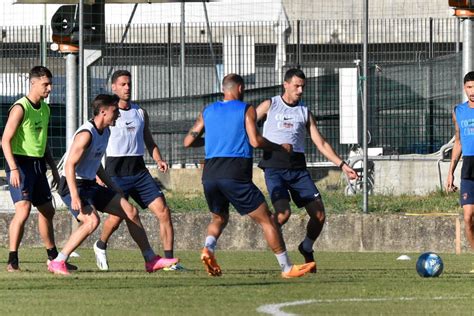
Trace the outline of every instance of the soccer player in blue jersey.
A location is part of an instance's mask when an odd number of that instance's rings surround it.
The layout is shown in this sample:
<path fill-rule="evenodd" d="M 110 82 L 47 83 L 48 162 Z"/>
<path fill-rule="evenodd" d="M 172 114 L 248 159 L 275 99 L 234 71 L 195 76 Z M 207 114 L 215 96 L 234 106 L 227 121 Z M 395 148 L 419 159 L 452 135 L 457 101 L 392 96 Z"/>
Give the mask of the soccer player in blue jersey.
<path fill-rule="evenodd" d="M 282 239 L 277 227 L 273 221 L 262 192 L 252 183 L 253 147 L 264 148 L 268 150 L 287 152 L 291 151 L 291 147 L 286 144 L 278 145 L 269 142 L 259 134 L 256 125 L 256 113 L 254 107 L 243 102 L 244 84 L 242 77 L 236 74 L 230 74 L 224 77 L 222 85 L 225 99 L 208 105 L 199 115 L 194 125 L 184 139 L 184 147 L 199 146 L 205 145 L 205 163 L 202 178 L 204 192 L 212 217 L 207 229 L 207 235 L 201 255 L 201 259 L 209 275 L 219 277 L 222 273 L 214 255 L 217 241 L 228 222 L 230 202 L 241 215 L 247 215 L 260 225 L 269 246 L 274 252 L 282 271 L 282 277 L 287 278 L 300 277 L 315 267 L 313 263 L 298 265 L 291 264 Z M 205 131 L 205 137 L 201 137 Z"/>
<path fill-rule="evenodd" d="M 464 80 L 464 90 L 468 100 L 455 106 L 452 114 L 452 118 L 455 129 L 455 140 L 451 156 L 451 161 L 447 177 L 446 188 L 448 192 L 453 192 L 458 189 L 454 184 L 454 172 L 462 155 L 463 160 L 461 172 L 461 178 L 460 203 L 463 208 L 465 229 L 466 237 L 474 251 L 474 70 L 465 75 Z M 470 272 L 474 274 L 474 266 Z"/>
<path fill-rule="evenodd" d="M 310 218 L 308 222 L 305 239 L 300 243 L 298 249 L 304 257 L 306 262 L 314 262 L 313 245 L 322 231 L 325 220 L 325 211 L 321 196 L 313 181 L 306 167 L 305 150 L 307 133 L 320 152 L 328 159 L 340 168 L 351 179 L 357 179 L 357 173 L 338 156 L 332 147 L 319 132 L 314 117 L 301 99 L 304 89 L 306 77 L 302 70 L 296 69 L 289 69 L 285 75 L 283 86 L 284 93 L 263 102 L 256 109 L 258 121 L 265 119 L 263 130 L 263 137 L 276 144 L 288 143 L 293 146 L 293 152 L 290 154 L 282 152 L 265 151 L 259 166 L 264 170 L 266 184 L 275 210 L 275 222 L 280 227 L 287 222 L 291 214 L 290 199 L 294 201 L 297 206 L 305 208 Z M 316 273 L 316 266 L 311 272 Z"/>

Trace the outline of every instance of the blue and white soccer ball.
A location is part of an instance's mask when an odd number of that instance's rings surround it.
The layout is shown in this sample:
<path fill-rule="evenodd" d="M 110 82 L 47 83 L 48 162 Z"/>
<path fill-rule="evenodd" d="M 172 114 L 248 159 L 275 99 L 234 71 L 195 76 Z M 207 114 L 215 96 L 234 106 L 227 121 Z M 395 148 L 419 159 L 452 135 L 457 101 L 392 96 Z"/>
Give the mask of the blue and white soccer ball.
<path fill-rule="evenodd" d="M 416 265 L 416 269 L 418 273 L 421 277 L 438 277 L 443 271 L 444 265 L 442 260 L 440 256 L 435 253 L 431 252 L 426 252 L 421 255 L 418 259 Z"/>

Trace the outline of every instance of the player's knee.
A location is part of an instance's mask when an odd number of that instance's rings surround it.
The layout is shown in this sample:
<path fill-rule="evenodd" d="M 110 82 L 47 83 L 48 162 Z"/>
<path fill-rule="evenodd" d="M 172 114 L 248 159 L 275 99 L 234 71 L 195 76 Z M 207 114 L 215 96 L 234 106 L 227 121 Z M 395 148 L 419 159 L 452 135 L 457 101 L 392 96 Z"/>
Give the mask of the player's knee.
<path fill-rule="evenodd" d="M 137 208 L 132 205 L 130 205 L 130 207 L 126 212 L 127 217 L 130 221 L 135 222 L 139 219 L 138 211 Z"/>
<path fill-rule="evenodd" d="M 318 211 L 316 214 L 316 219 L 322 224 L 324 224 L 326 219 L 326 216 L 324 211 Z"/>
<path fill-rule="evenodd" d="M 19 225 L 23 226 L 25 225 L 28 218 L 29 217 L 29 213 L 16 213 L 13 218 L 12 222 L 14 222 Z"/>
<path fill-rule="evenodd" d="M 291 215 L 291 211 L 289 210 L 284 210 L 286 211 L 276 213 L 277 224 L 280 225 L 280 226 L 286 224 L 289 219 Z"/>
<path fill-rule="evenodd" d="M 82 220 L 83 224 L 82 224 L 87 231 L 89 235 L 93 233 L 98 227 L 100 224 L 100 219 L 98 215 L 94 213 L 93 213 L 88 216 L 84 217 Z"/>
<path fill-rule="evenodd" d="M 162 221 L 169 221 L 170 219 L 170 210 L 168 206 L 164 206 L 160 208 L 159 207 L 155 213 L 159 220 Z"/>
<path fill-rule="evenodd" d="M 228 216 L 223 216 L 214 214 L 213 217 L 212 221 L 216 224 L 217 224 L 223 228 L 227 226 L 228 222 Z"/>
<path fill-rule="evenodd" d="M 118 229 L 123 219 L 117 216 L 109 216 L 106 220 L 106 224 L 103 225 L 106 225 L 112 229 L 114 231 Z"/>

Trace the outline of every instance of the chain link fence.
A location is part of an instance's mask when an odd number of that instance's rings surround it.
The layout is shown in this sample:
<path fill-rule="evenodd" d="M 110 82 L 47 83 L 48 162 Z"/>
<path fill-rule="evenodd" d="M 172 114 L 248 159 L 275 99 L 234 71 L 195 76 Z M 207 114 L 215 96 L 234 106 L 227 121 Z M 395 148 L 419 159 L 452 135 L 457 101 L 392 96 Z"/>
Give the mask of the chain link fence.
<path fill-rule="evenodd" d="M 111 73 L 118 69 L 128 69 L 132 72 L 133 98 L 148 111 L 153 135 L 166 160 L 173 164 L 197 163 L 204 157 L 201 149 L 183 149 L 182 140 L 204 105 L 221 98 L 219 83 L 225 73 L 238 71 L 246 80 L 246 101 L 255 105 L 280 93 L 283 74 L 289 67 L 300 67 L 308 77 L 304 96 L 304 100 L 315 116 L 320 131 L 343 157 L 349 153 L 348 145 L 339 145 L 339 68 L 356 67 L 356 61 L 362 59 L 361 20 L 290 21 L 282 24 L 267 22 L 186 23 L 184 39 L 179 24 L 107 25 L 101 58 L 89 67 L 87 73 L 87 97 L 90 101 L 96 94 L 109 91 Z M 451 110 L 454 104 L 461 100 L 461 36 L 457 18 L 443 19 L 396 19 L 370 20 L 369 71 L 368 82 L 370 147 L 381 147 L 389 154 L 430 153 L 437 150 L 452 137 Z M 42 38 L 51 38 L 50 31 L 39 27 L 2 27 L 0 47 L 0 98 L 2 125 L 12 103 L 27 92 L 28 86 L 26 75 L 32 66 L 43 63 L 52 70 L 54 87 L 49 100 L 51 105 L 50 144 L 55 158 L 59 159 L 65 151 L 66 62 L 63 54 L 43 49 L 51 44 L 42 42 Z M 308 140 L 307 157 L 308 163 L 317 163 L 325 160 Z M 185 55 L 183 60 L 181 53 L 183 43 Z M 256 160 L 261 153 L 256 150 Z"/>

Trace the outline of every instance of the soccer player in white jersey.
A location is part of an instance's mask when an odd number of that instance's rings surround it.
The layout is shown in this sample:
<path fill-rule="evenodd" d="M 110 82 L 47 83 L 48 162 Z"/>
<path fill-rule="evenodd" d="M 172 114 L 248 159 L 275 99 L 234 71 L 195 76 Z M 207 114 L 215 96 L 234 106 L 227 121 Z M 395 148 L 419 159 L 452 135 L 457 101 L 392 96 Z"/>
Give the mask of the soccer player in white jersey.
<path fill-rule="evenodd" d="M 325 157 L 339 167 L 351 179 L 357 179 L 357 173 L 338 156 L 332 147 L 319 132 L 314 118 L 311 112 L 305 105 L 301 99 L 304 90 L 306 77 L 302 70 L 296 69 L 289 69 L 285 75 L 283 86 L 284 90 L 283 95 L 274 97 L 261 103 L 257 108 L 257 121 L 266 119 L 263 128 L 263 136 L 271 142 L 279 144 L 288 143 L 293 145 L 293 152 L 289 154 L 284 152 L 271 151 L 265 151 L 259 165 L 264 171 L 266 183 L 275 212 L 274 218 L 279 228 L 287 222 L 291 214 L 290 199 L 299 207 L 304 207 L 310 218 L 307 225 L 306 237 L 299 245 L 298 249 L 304 257 L 306 262 L 314 262 L 313 247 L 315 241 L 321 233 L 325 220 L 325 211 L 321 196 L 306 168 L 305 151 L 306 136 L 308 132 L 311 140 Z M 316 266 L 311 272 L 316 273 Z"/>
<path fill-rule="evenodd" d="M 143 156 L 146 148 L 158 167 L 158 170 L 164 173 L 168 171 L 168 164 L 163 159 L 159 149 L 152 136 L 149 126 L 148 113 L 136 103 L 131 102 L 131 73 L 126 70 L 116 70 L 112 76 L 112 90 L 120 99 L 118 104 L 120 115 L 115 125 L 110 127 L 111 134 L 106 152 L 105 170 L 107 174 L 123 193 L 125 198 L 131 197 L 143 209 L 149 208 L 155 215 L 159 221 L 161 239 L 165 258 L 173 259 L 174 232 L 169 208 L 162 190 L 152 177 L 145 164 Z M 120 217 L 110 214 L 104 223 L 101 235 L 94 245 L 97 266 L 101 270 L 108 270 L 109 266 L 106 254 L 107 243 L 114 231 L 118 228 L 122 221 Z M 164 269 L 170 271 L 184 269 L 178 264 Z"/>
<path fill-rule="evenodd" d="M 110 134 L 109 126 L 113 126 L 119 115 L 118 104 L 118 96 L 102 94 L 96 97 L 92 104 L 94 116 L 91 120 L 83 124 L 76 132 L 65 156 L 65 164 L 58 191 L 62 199 L 70 211 L 81 224 L 71 235 L 58 256 L 48 264 L 49 271 L 56 274 L 68 275 L 69 273 L 65 263 L 72 252 L 90 235 L 96 230 L 100 223 L 100 218 L 97 211 L 106 212 L 125 219 L 131 236 L 138 245 L 145 260 L 145 268 L 147 272 L 152 272 L 177 263 L 178 259 L 167 259 L 156 255 L 150 245 L 136 208 L 120 195 L 114 184 L 106 174 L 101 164 L 101 160 L 105 152 Z M 95 182 L 97 175 L 108 187 L 101 186 Z"/>

